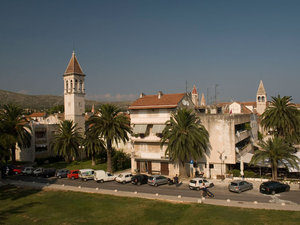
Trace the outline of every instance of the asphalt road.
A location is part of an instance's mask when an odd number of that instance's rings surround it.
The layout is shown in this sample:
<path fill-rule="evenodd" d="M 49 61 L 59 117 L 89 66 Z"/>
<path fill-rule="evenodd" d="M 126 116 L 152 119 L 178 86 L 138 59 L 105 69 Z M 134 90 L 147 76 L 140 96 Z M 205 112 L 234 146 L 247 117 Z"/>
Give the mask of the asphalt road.
<path fill-rule="evenodd" d="M 102 183 L 98 183 L 93 180 L 86 181 L 86 182 L 79 180 L 70 180 L 66 178 L 59 179 L 54 177 L 50 178 L 46 178 L 27 176 L 16 175 L 9 177 L 9 179 L 20 180 L 30 182 L 46 183 L 55 184 L 63 184 L 71 186 L 77 186 L 93 188 L 101 188 L 103 189 L 125 191 L 129 192 L 150 193 L 164 195 L 177 196 L 179 195 L 187 197 L 191 197 L 200 198 L 202 193 L 199 191 L 189 189 L 187 184 L 181 184 L 178 188 L 174 185 L 162 185 L 158 187 L 154 187 L 146 184 L 139 186 L 134 185 L 130 183 L 125 184 L 121 184 L 114 181 Z M 240 193 L 241 194 L 229 192 L 226 186 L 222 185 L 216 185 L 209 190 L 215 195 L 215 199 L 225 200 L 228 199 L 237 201 L 260 202 L 289 202 L 293 204 L 300 204 L 300 191 L 291 190 L 291 191 L 278 194 L 274 196 L 261 194 L 258 189 L 255 189 Z"/>

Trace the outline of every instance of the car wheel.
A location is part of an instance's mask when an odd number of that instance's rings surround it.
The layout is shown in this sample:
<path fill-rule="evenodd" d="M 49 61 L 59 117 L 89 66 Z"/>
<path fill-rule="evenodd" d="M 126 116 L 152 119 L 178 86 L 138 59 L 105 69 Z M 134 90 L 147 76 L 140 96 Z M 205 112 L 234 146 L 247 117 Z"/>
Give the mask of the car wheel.
<path fill-rule="evenodd" d="M 100 179 L 100 183 L 104 183 L 104 182 L 103 178 L 101 181 Z"/>
<path fill-rule="evenodd" d="M 124 184 L 126 184 L 126 181 L 121 182 Z"/>
<path fill-rule="evenodd" d="M 241 189 L 240 191 L 239 189 L 237 193 L 241 193 Z"/>
<path fill-rule="evenodd" d="M 15 172 L 16 176 L 18 173 L 19 172 Z"/>
<path fill-rule="evenodd" d="M 276 193 L 274 189 L 271 193 L 273 195 L 277 194 Z"/>
<path fill-rule="evenodd" d="M 141 182 L 137 182 L 137 185 L 140 186 L 141 184 Z"/>
<path fill-rule="evenodd" d="M 73 177 L 70 179 L 74 180 L 76 178 Z"/>
<path fill-rule="evenodd" d="M 85 183 L 87 180 L 85 177 L 84 179 Z"/>
<path fill-rule="evenodd" d="M 63 176 L 59 176 L 60 180 L 62 177 Z"/>
<path fill-rule="evenodd" d="M 200 188 L 198 187 L 195 189 L 198 191 L 200 191 Z M 192 189 L 191 186 L 190 189 Z"/>
<path fill-rule="evenodd" d="M 50 175 L 46 175 L 46 178 L 50 177 L 48 176 Z"/>
<path fill-rule="evenodd" d="M 286 187 L 285 191 L 288 192 L 290 191 L 290 187 Z"/>
<path fill-rule="evenodd" d="M 158 187 L 158 184 L 156 183 L 153 185 L 156 187 Z"/>
<path fill-rule="evenodd" d="M 193 189 L 190 185 L 189 188 L 190 190 L 194 190 Z"/>

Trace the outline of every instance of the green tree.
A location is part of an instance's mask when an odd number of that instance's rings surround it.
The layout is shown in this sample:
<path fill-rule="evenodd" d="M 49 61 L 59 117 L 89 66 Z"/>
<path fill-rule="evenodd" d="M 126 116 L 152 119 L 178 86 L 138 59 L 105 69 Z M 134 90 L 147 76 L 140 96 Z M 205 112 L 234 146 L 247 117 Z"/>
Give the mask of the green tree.
<path fill-rule="evenodd" d="M 277 97 L 272 97 L 272 100 L 269 106 L 262 115 L 262 119 L 261 122 L 262 126 L 266 129 L 272 129 L 275 136 L 284 138 L 288 141 L 299 141 L 299 130 L 300 122 L 299 118 L 300 111 L 296 108 L 295 104 L 291 103 L 292 99 L 290 96 L 285 96 L 281 98 L 279 94 Z"/>
<path fill-rule="evenodd" d="M 96 154 L 102 152 L 102 151 L 106 151 L 104 141 L 100 138 L 99 137 L 96 132 L 94 132 L 90 128 L 86 130 L 85 134 L 85 138 L 83 142 L 83 144 L 88 155 L 89 156 L 91 157 L 92 161 L 92 166 L 95 166 L 96 164 L 96 159 L 95 161 Z"/>
<path fill-rule="evenodd" d="M 73 158 L 78 156 L 79 154 L 79 146 L 81 145 L 82 141 L 82 137 L 79 130 L 80 128 L 77 127 L 77 124 L 74 124 L 73 121 L 68 120 L 64 120 L 66 121 L 61 122 L 56 133 L 55 132 L 54 138 L 52 142 L 52 146 L 54 151 L 57 155 L 62 156 L 64 157 L 66 162 L 70 162 Z"/>
<path fill-rule="evenodd" d="M 183 108 L 184 109 L 178 109 L 177 112 L 172 115 L 171 119 L 166 122 L 166 126 L 162 133 L 162 138 L 160 144 L 162 148 L 167 143 L 167 148 L 165 154 L 172 160 L 179 162 L 180 175 L 183 176 L 187 175 L 185 169 L 185 163 L 192 159 L 197 160 L 203 156 L 204 152 L 208 149 L 209 145 L 209 135 L 207 131 L 203 125 L 202 125 L 200 120 L 191 110 Z"/>
<path fill-rule="evenodd" d="M 22 148 L 30 147 L 31 143 L 31 128 L 28 121 L 23 117 L 24 114 L 23 109 L 15 105 L 8 104 L 3 106 L 3 110 L 1 110 L 0 115 L 1 124 L 0 125 L 0 130 L 1 144 L 3 148 L 11 150 L 11 157 L 13 162 L 15 162 L 16 156 L 15 157 L 16 145 Z"/>
<path fill-rule="evenodd" d="M 281 164 L 287 167 L 290 166 L 295 167 L 293 168 L 298 168 L 298 164 L 297 162 L 299 161 L 298 157 L 293 154 L 295 152 L 295 148 L 292 147 L 281 138 L 275 136 L 273 139 L 269 138 L 266 142 L 264 141 L 260 141 L 259 143 L 260 149 L 256 150 L 250 162 L 250 164 L 254 164 L 255 165 L 260 163 L 264 163 L 266 160 L 270 163 L 272 171 L 272 178 L 273 180 L 277 180 L 277 173 L 278 165 Z"/>
<path fill-rule="evenodd" d="M 121 142 L 125 142 L 129 140 L 128 134 L 131 132 L 130 121 L 128 117 L 123 113 L 122 114 L 121 109 L 114 105 L 110 104 L 104 104 L 100 106 L 99 112 L 99 116 L 95 115 L 89 118 L 87 125 L 90 127 L 91 131 L 96 133 L 100 137 L 104 139 L 106 143 L 107 161 L 107 171 L 112 173 L 112 159 L 111 161 L 112 153 L 112 147 L 113 143 L 117 144 Z"/>

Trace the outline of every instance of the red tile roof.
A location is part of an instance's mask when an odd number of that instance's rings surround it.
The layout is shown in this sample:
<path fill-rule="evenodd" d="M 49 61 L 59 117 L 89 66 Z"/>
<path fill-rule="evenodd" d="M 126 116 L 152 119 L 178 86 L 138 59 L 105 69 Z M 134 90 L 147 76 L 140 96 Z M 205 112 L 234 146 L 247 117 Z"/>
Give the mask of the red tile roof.
<path fill-rule="evenodd" d="M 195 85 L 193 87 L 192 94 L 197 94 L 197 91 Z"/>
<path fill-rule="evenodd" d="M 185 93 L 177 93 L 175 94 L 164 94 L 160 97 L 162 98 L 158 98 L 158 95 L 146 95 L 138 99 L 132 103 L 129 107 L 129 109 L 146 109 L 165 108 L 175 108 L 179 105 L 178 104 L 182 99 L 185 95 Z"/>
<path fill-rule="evenodd" d="M 78 61 L 75 55 L 75 53 L 73 50 L 72 56 L 70 60 L 66 70 L 64 74 L 65 75 L 73 74 L 82 75 L 84 76 L 84 74 Z"/>
<path fill-rule="evenodd" d="M 37 112 L 30 114 L 29 117 L 45 117 L 46 116 L 46 112 Z"/>

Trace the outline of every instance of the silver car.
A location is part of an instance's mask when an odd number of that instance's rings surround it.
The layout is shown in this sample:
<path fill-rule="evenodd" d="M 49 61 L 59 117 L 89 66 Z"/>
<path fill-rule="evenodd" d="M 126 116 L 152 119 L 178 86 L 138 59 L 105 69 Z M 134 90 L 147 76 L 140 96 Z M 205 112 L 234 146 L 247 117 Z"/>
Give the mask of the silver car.
<path fill-rule="evenodd" d="M 166 184 L 168 183 L 168 178 L 164 176 L 160 175 L 155 175 L 148 177 L 148 184 L 156 187 L 159 185 Z"/>
<path fill-rule="evenodd" d="M 228 186 L 229 191 L 240 193 L 243 191 L 249 190 L 253 189 L 253 184 L 246 181 L 238 180 L 236 181 L 232 181 Z"/>

